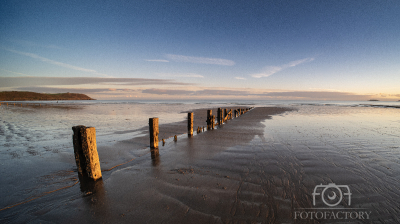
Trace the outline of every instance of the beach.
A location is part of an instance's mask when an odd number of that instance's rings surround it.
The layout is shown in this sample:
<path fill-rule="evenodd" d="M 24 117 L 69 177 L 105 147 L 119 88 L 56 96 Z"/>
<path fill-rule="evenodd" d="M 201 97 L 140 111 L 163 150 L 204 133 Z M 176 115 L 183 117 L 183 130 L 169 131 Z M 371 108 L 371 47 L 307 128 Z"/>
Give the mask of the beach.
<path fill-rule="evenodd" d="M 240 223 L 335 223 L 339 221 L 349 223 L 395 223 L 400 221 L 400 121 L 398 108 L 333 104 L 292 104 L 284 103 L 273 105 L 260 103 L 239 105 L 225 104 L 157 104 L 109 104 L 69 105 L 63 108 L 9 108 L 1 107 L 1 190 L 0 219 L 2 223 Z M 71 126 L 79 124 L 96 127 L 98 149 L 103 177 L 94 183 L 78 175 L 73 154 Z M 187 134 L 187 112 L 195 112 L 194 128 L 206 126 L 206 111 L 211 108 L 216 115 L 216 108 L 244 108 L 254 106 L 253 110 L 214 129 L 197 134 L 189 138 Z M 160 117 L 160 139 L 167 139 L 164 147 L 160 141 L 160 156 L 153 160 L 150 155 L 147 122 L 150 117 Z M 324 194 L 314 195 L 315 190 L 333 187 L 334 183 L 344 194 L 336 206 L 330 206 L 322 200 Z M 332 211 L 328 217 L 323 213 L 319 211 Z M 171 140 L 174 135 L 178 136 L 178 142 Z"/>

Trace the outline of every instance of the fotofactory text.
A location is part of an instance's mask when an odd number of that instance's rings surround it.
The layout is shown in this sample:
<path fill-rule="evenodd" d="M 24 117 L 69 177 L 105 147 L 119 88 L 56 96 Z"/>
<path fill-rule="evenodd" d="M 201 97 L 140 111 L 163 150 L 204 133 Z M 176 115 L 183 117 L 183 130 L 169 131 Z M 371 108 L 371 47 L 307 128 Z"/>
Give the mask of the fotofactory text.
<path fill-rule="evenodd" d="M 321 184 L 316 186 L 315 187 L 312 193 L 313 201 L 313 208 L 299 208 L 294 211 L 294 219 L 297 220 L 341 220 L 369 220 L 372 212 L 364 208 L 353 208 L 349 207 L 351 204 L 351 198 L 352 194 L 350 189 L 348 185 L 337 185 L 333 183 L 330 183 L 326 185 Z"/>

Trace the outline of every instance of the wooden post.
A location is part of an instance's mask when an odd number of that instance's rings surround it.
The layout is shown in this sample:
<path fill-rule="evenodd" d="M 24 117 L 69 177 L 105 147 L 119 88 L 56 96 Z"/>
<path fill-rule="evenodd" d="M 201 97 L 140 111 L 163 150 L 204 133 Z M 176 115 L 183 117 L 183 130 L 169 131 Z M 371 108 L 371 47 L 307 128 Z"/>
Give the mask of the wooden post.
<path fill-rule="evenodd" d="M 193 127 L 194 115 L 193 117 L 194 113 L 193 112 L 189 112 L 191 113 L 188 113 L 188 135 L 189 137 L 193 136 Z"/>
<path fill-rule="evenodd" d="M 232 109 L 230 109 L 229 114 L 229 118 L 231 121 L 232 117 Z"/>
<path fill-rule="evenodd" d="M 82 125 L 78 126 L 71 127 L 74 133 L 73 136 L 73 140 L 75 159 L 78 171 L 81 175 L 86 175 L 90 178 L 94 180 L 100 179 L 102 177 L 99 158 L 97 150 L 96 137 L 96 131 L 94 127 L 86 127 Z"/>
<path fill-rule="evenodd" d="M 153 159 L 159 156 L 158 142 L 159 128 L 159 122 L 158 118 L 149 118 L 149 126 L 150 144 L 151 158 L 153 158 Z"/>
<path fill-rule="evenodd" d="M 222 115 L 223 112 L 221 108 L 218 108 L 217 119 L 218 125 L 222 125 L 223 123 L 223 113 Z"/>
<path fill-rule="evenodd" d="M 227 120 L 227 114 L 228 116 L 227 110 L 225 107 L 224 112 L 224 117 L 223 115 L 224 119 L 223 118 L 224 121 Z"/>
<path fill-rule="evenodd" d="M 215 127 L 215 115 L 213 115 L 211 119 L 211 128 L 214 129 Z"/>
<path fill-rule="evenodd" d="M 212 110 L 207 110 L 207 121 L 206 119 L 207 125 L 207 130 L 211 130 L 212 128 Z"/>

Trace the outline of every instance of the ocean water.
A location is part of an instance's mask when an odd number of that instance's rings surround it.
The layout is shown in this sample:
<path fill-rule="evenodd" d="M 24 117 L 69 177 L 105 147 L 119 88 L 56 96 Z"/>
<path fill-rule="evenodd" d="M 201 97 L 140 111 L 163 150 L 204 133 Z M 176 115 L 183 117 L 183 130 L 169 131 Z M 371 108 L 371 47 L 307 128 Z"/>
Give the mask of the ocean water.
<path fill-rule="evenodd" d="M 282 217 L 289 215 L 287 219 L 275 219 L 284 222 L 293 222 L 293 210 L 311 206 L 310 196 L 315 186 L 319 184 L 335 183 L 350 186 L 354 193 L 353 204 L 373 210 L 375 216 L 374 220 L 382 223 L 399 221 L 400 175 L 400 102 L 304 101 L 220 101 L 210 102 L 188 101 L 170 101 L 166 102 L 148 101 L 61 101 L 57 102 L 40 102 L 42 106 L 35 105 L 25 106 L 25 102 L 0 106 L 0 178 L 3 182 L 0 186 L 0 216 L 6 217 L 0 220 L 13 222 L 22 211 L 25 218 L 19 220 L 23 222 L 34 220 L 47 212 L 58 208 L 61 204 L 45 202 L 39 207 L 28 201 L 56 189 L 71 185 L 77 181 L 72 142 L 72 126 L 83 125 L 96 127 L 98 147 L 106 147 L 118 142 L 142 136 L 141 128 L 147 127 L 149 118 L 158 116 L 161 125 L 185 120 L 187 111 L 203 108 L 229 107 L 233 106 L 274 107 L 290 107 L 292 111 L 277 115 L 262 122 L 265 127 L 262 135 L 255 136 L 252 142 L 246 145 L 238 145 L 221 153 L 213 155 L 217 158 L 228 153 L 248 151 L 257 154 L 267 152 L 268 157 L 263 161 L 266 165 L 262 167 L 264 176 L 254 176 L 252 180 L 266 178 L 265 173 L 270 172 L 268 178 L 281 179 L 281 182 L 271 182 L 276 191 L 268 192 L 275 195 L 276 202 L 275 210 L 280 210 L 273 215 Z M 62 195 L 50 194 L 46 197 L 58 197 L 63 203 L 85 195 L 74 193 L 73 187 Z M 127 156 L 116 151 L 117 155 L 103 160 L 107 162 L 114 160 L 128 160 Z M 290 204 L 290 200 L 293 195 L 297 197 L 309 196 L 297 204 Z M 140 154 L 147 153 L 147 149 L 131 148 Z M 252 169 L 250 165 L 244 160 L 243 170 Z M 140 163 L 132 165 L 131 169 L 141 169 Z M 24 202 L 22 206 L 6 207 Z M 111 178 L 104 183 L 111 184 Z M 300 193 L 295 188 L 301 189 Z"/>

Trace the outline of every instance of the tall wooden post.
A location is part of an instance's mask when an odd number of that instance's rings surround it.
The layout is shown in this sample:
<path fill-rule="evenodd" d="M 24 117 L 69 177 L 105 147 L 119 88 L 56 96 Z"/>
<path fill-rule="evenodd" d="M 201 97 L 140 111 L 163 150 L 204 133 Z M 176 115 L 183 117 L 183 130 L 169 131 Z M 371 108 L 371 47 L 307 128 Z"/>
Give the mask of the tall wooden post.
<path fill-rule="evenodd" d="M 230 109 L 229 114 L 229 119 L 232 119 L 232 109 Z"/>
<path fill-rule="evenodd" d="M 207 110 L 207 130 L 208 130 L 212 129 L 212 110 Z"/>
<path fill-rule="evenodd" d="M 226 107 L 224 110 L 223 121 L 224 119 L 224 121 L 229 119 L 227 117 L 228 113 Z"/>
<path fill-rule="evenodd" d="M 193 123 L 194 115 L 193 117 L 194 113 L 193 112 L 189 112 L 191 113 L 188 113 L 188 135 L 189 137 L 193 136 Z"/>
<path fill-rule="evenodd" d="M 150 146 L 151 156 L 154 160 L 155 157 L 159 156 L 158 142 L 159 128 L 159 122 L 158 118 L 149 118 L 149 126 L 150 142 Z"/>
<path fill-rule="evenodd" d="M 215 127 L 215 115 L 213 115 L 211 119 L 211 123 L 212 125 L 211 126 L 213 130 Z"/>
<path fill-rule="evenodd" d="M 86 175 L 90 178 L 94 180 L 100 179 L 102 177 L 99 158 L 97 150 L 96 137 L 96 131 L 94 127 L 86 127 L 82 125 L 78 126 L 71 127 L 74 133 L 73 136 L 73 140 L 75 159 L 78 171 L 81 175 Z"/>
<path fill-rule="evenodd" d="M 223 112 L 221 108 L 218 108 L 217 119 L 218 124 L 221 125 L 223 124 L 223 120 L 222 122 L 223 118 L 223 113 L 222 115 Z"/>

